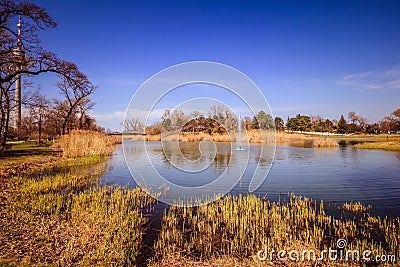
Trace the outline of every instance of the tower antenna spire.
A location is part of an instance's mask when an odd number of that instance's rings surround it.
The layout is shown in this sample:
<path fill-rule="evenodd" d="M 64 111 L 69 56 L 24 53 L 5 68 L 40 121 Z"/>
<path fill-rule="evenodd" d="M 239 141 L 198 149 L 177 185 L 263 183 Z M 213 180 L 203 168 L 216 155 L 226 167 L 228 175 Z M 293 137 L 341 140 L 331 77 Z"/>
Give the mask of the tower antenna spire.
<path fill-rule="evenodd" d="M 19 138 L 20 129 L 21 121 L 21 74 L 17 74 L 15 82 L 15 99 L 14 122 L 14 129 L 15 129 L 17 133 L 17 137 Z M 18 25 L 17 23 L 18 30 L 17 41 L 17 45 L 13 50 L 13 55 L 15 62 L 17 71 L 21 70 L 23 62 L 24 62 L 24 51 L 22 50 L 21 33 L 21 16 L 19 16 Z"/>
<path fill-rule="evenodd" d="M 17 42 L 18 46 L 21 46 L 21 25 L 22 27 L 21 22 L 21 15 L 19 15 L 19 18 L 17 26 L 18 28 L 18 32 L 17 39 L 18 37 Z"/>

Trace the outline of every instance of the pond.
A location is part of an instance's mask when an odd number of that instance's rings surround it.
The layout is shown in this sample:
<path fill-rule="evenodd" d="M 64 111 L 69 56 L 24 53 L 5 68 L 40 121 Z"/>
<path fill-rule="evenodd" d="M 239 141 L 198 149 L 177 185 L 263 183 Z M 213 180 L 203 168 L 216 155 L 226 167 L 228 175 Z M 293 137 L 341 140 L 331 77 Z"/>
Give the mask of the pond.
<path fill-rule="evenodd" d="M 400 217 L 400 153 L 375 150 L 354 149 L 350 144 L 334 149 L 316 149 L 311 147 L 277 146 L 273 163 L 268 176 L 254 193 L 261 197 L 267 194 L 269 199 L 273 201 L 287 197 L 287 193 L 293 193 L 338 206 L 349 201 L 361 201 L 364 205 L 372 205 L 371 214 L 382 216 Z M 230 194 L 249 194 L 249 182 L 258 163 L 260 168 L 269 168 L 269 164 L 271 155 L 267 153 L 267 159 L 260 157 L 260 145 L 251 145 L 246 153 L 230 153 L 230 143 L 217 143 L 218 148 L 215 154 L 209 153 L 214 159 L 209 166 L 203 163 L 208 159 L 200 159 L 205 156 L 199 153 L 199 143 L 181 143 L 180 148 L 183 152 L 183 160 L 178 157 L 179 153 L 165 155 L 171 152 L 164 153 L 162 142 L 147 142 L 145 148 L 142 142 L 124 141 L 124 149 L 133 165 L 148 164 L 146 160 L 148 155 L 158 172 L 171 182 L 183 186 L 199 186 L 208 183 L 223 173 L 230 163 L 240 169 L 242 164 L 242 157 L 249 157 L 247 168 L 244 172 L 243 176 L 230 192 Z M 113 156 L 101 168 L 105 168 L 102 179 L 105 184 L 116 184 L 134 187 L 136 184 L 129 171 L 124 156 L 123 146 L 119 145 L 116 149 Z M 187 168 L 202 169 L 195 173 L 188 172 Z M 202 148 L 202 152 L 207 151 L 207 146 Z M 237 172 L 236 168 L 230 171 Z M 174 162 L 173 166 L 170 160 Z"/>

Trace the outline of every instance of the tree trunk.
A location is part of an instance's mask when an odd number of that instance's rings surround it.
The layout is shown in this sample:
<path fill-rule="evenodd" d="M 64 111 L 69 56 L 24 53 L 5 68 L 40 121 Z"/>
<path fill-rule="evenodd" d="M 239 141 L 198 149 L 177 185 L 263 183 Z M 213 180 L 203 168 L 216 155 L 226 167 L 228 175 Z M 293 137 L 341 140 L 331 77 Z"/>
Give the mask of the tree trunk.
<path fill-rule="evenodd" d="M 38 144 L 40 147 L 41 143 L 41 137 L 42 125 L 42 121 L 41 117 L 39 117 L 38 126 Z"/>
<path fill-rule="evenodd" d="M 7 138 L 8 132 L 9 119 L 10 109 L 7 107 L 5 115 L 5 119 L 4 123 L 5 123 L 4 129 L 4 133 L 2 143 L 2 150 L 3 152 L 6 145 Z"/>

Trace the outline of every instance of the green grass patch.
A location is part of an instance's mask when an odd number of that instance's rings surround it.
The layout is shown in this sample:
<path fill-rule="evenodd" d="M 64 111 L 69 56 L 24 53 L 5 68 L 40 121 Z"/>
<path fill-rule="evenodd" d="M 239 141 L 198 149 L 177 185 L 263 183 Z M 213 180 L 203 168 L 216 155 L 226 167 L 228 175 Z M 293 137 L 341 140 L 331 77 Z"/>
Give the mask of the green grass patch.
<path fill-rule="evenodd" d="M 89 165 L 98 163 L 103 161 L 107 159 L 107 156 L 101 155 L 94 155 L 92 156 L 79 157 L 71 158 L 66 158 L 65 160 L 60 163 L 60 167 L 67 167 L 85 165 Z"/>
<path fill-rule="evenodd" d="M 51 148 L 52 142 L 48 142 L 41 145 L 39 145 L 34 142 L 22 142 L 18 143 L 12 143 L 12 147 L 10 151 L 7 152 L 6 156 L 9 157 L 29 156 L 40 155 L 53 155 L 57 153 L 58 151 Z"/>
<path fill-rule="evenodd" d="M 375 149 L 391 151 L 400 151 L 400 142 L 393 141 L 391 142 L 368 142 L 354 145 L 353 147 L 359 149 Z"/>

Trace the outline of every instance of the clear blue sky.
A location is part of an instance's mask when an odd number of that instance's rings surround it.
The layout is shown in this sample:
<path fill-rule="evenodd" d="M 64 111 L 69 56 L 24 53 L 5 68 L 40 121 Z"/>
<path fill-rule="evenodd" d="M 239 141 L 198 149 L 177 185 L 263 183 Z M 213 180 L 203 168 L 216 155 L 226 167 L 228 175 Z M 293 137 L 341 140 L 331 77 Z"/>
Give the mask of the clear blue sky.
<path fill-rule="evenodd" d="M 43 45 L 63 58 L 75 62 L 99 88 L 93 98 L 97 104 L 91 113 L 101 125 L 118 130 L 126 108 L 133 94 L 143 81 L 164 68 L 187 61 L 203 60 L 220 62 L 231 66 L 245 73 L 261 88 L 270 104 L 273 114 L 285 118 L 298 114 L 315 115 L 336 119 L 354 110 L 374 123 L 400 106 L 400 1 L 221 1 L 217 0 L 185 1 L 49 1 L 33 1 L 43 7 L 51 14 L 58 24 L 58 28 L 42 32 Z M 36 79 L 48 96 L 57 96 L 53 77 L 46 75 Z"/>

